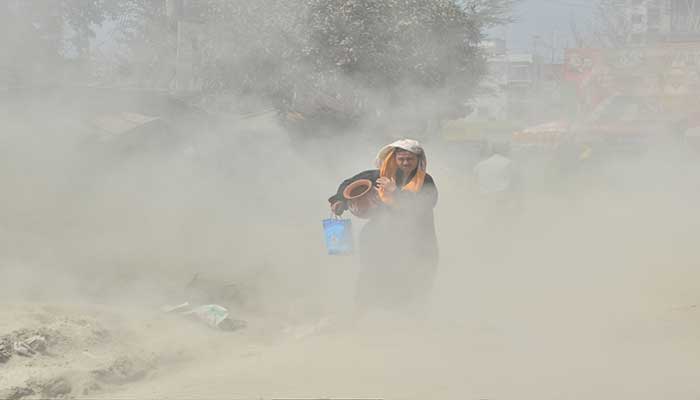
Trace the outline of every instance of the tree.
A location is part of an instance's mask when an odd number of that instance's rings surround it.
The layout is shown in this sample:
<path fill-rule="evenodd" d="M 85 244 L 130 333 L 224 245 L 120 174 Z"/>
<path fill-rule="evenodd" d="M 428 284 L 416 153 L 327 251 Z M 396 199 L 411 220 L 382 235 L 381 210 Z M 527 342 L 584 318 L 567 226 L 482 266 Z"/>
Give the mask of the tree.
<path fill-rule="evenodd" d="M 47 14 L 61 31 L 51 36 L 61 42 L 47 44 L 52 50 L 39 52 L 65 58 L 68 47 L 81 57 L 86 54 L 97 25 L 111 26 L 110 35 L 120 46 L 107 71 L 114 81 L 150 87 L 174 88 L 178 50 L 182 40 L 184 26 L 192 26 L 196 37 L 190 38 L 196 53 L 194 69 L 202 96 L 253 96 L 267 100 L 284 115 L 294 114 L 306 121 L 315 120 L 340 125 L 385 118 L 391 110 L 423 120 L 457 115 L 485 72 L 485 60 L 478 46 L 487 28 L 507 21 L 512 0 L 202 0 L 195 1 L 157 0 L 11 0 L 13 9 Z M 31 26 L 36 17 L 30 15 L 25 26 Z M 168 11 L 174 8 L 179 11 L 175 17 Z M 36 33 L 37 41 L 48 36 Z"/>
<path fill-rule="evenodd" d="M 408 115 L 417 120 L 454 116 L 472 93 L 485 71 L 485 60 L 478 47 L 486 28 L 506 21 L 511 1 L 391 0 L 310 0 L 304 20 L 304 47 L 296 60 L 300 73 L 287 79 L 292 83 L 279 97 L 287 100 L 286 105 L 293 111 L 320 116 L 362 119 L 380 114 L 387 115 L 386 110 L 392 110 L 389 119 L 396 119 L 396 113 L 404 118 Z"/>
<path fill-rule="evenodd" d="M 110 17 L 110 21 L 113 26 L 111 33 L 112 39 L 119 45 L 118 49 L 112 57 L 106 61 L 109 72 L 103 78 L 110 79 L 121 85 L 135 85 L 139 87 L 170 89 L 175 75 L 175 66 L 177 31 L 177 26 L 168 15 L 167 1 L 162 0 L 113 0 L 106 11 Z"/>
<path fill-rule="evenodd" d="M 628 44 L 632 30 L 629 20 L 625 14 L 627 7 L 627 2 L 623 0 L 598 0 L 596 6 L 593 31 L 598 46 L 613 47 L 623 47 Z"/>
<path fill-rule="evenodd" d="M 294 114 L 304 120 L 304 130 L 311 124 L 326 123 L 336 127 L 387 114 L 388 109 L 423 119 L 453 114 L 469 97 L 485 71 L 484 59 L 478 47 L 486 28 L 507 22 L 512 0 L 307 0 L 302 2 L 291 0 L 202 0 L 185 6 L 182 22 L 198 24 L 200 31 L 197 39 L 198 59 L 197 72 L 203 95 L 214 96 L 225 94 L 262 97 L 270 102 L 284 115 Z M 168 48 L 155 32 L 131 28 L 142 36 L 129 47 L 151 40 L 153 44 Z M 160 26 L 147 21 L 159 18 L 157 14 L 141 13 L 139 27 Z M 144 0 L 120 0 L 142 4 Z M 154 73 L 165 75 L 163 70 L 154 69 Z"/>
<path fill-rule="evenodd" d="M 0 42 L 4 51 L 0 67 L 11 72 L 21 81 L 50 81 L 57 78 L 68 60 L 84 59 L 88 53 L 90 40 L 95 37 L 94 28 L 102 24 L 105 20 L 118 11 L 113 5 L 117 3 L 109 0 L 4 0 L 0 11 L 3 30 Z"/>

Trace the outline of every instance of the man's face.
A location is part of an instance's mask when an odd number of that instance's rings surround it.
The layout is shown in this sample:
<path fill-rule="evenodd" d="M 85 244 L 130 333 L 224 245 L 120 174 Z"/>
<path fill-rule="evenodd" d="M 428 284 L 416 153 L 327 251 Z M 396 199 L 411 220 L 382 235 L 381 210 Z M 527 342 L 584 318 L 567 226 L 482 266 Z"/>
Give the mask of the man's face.
<path fill-rule="evenodd" d="M 406 151 L 399 151 L 395 155 L 396 162 L 401 171 L 405 174 L 409 174 L 413 172 L 417 168 L 418 162 L 418 158 L 416 154 Z"/>

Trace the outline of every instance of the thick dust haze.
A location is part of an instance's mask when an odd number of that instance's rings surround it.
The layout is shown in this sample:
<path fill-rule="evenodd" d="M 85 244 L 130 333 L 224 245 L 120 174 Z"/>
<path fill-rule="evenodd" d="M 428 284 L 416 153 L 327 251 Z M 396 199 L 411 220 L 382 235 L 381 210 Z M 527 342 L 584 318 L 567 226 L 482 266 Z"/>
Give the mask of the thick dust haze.
<path fill-rule="evenodd" d="M 248 114 L 205 111 L 168 91 L 150 88 L 120 88 L 27 81 L 0 87 L 0 338 L 17 338 L 28 332 L 45 332 L 49 353 L 0 361 L 0 394 L 9 398 L 218 398 L 585 399 L 694 399 L 699 395 L 700 325 L 696 236 L 700 223 L 696 204 L 700 195 L 698 157 L 691 147 L 671 140 L 638 151 L 617 153 L 598 147 L 584 165 L 566 170 L 553 153 L 512 145 L 510 157 L 518 174 L 518 193 L 505 208 L 481 195 L 473 172 L 485 144 L 446 140 L 441 123 L 415 127 L 416 111 L 407 105 L 382 110 L 381 132 L 373 120 L 310 137 L 291 132 L 271 106 Z M 440 196 L 434 213 L 441 259 L 427 314 L 421 316 L 381 310 L 357 318 L 354 302 L 358 256 L 327 256 L 321 222 L 330 216 L 328 200 L 342 180 L 373 166 L 379 147 L 406 135 L 422 141 Z M 224 332 L 162 309 L 188 301 L 194 304 L 220 303 L 247 326 L 235 332 Z M 426 91 L 415 107 L 435 115 L 446 92 Z M 138 129 L 120 130 L 136 114 L 154 117 Z M 372 105 L 387 101 L 383 92 L 376 91 Z M 356 236 L 365 221 L 352 217 Z M 509 140 L 511 132 L 499 132 L 498 141 Z"/>

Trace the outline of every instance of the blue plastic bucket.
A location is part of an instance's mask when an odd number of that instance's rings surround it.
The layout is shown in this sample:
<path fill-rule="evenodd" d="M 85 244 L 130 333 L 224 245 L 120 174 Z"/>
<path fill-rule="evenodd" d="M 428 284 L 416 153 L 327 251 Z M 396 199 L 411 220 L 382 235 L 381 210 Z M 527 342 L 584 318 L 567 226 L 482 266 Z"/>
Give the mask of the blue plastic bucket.
<path fill-rule="evenodd" d="M 329 255 L 341 255 L 353 253 L 353 240 L 351 220 L 349 219 L 330 218 L 323 220 L 323 225 L 326 248 Z"/>

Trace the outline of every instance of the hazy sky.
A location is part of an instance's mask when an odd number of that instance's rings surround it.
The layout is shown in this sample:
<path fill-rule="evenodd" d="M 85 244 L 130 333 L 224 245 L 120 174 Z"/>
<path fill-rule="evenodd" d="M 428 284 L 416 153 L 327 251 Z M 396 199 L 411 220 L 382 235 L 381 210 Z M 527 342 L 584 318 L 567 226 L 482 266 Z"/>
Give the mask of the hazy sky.
<path fill-rule="evenodd" d="M 553 45 L 559 52 L 568 45 L 572 47 L 573 43 L 571 31 L 571 21 L 573 17 L 580 30 L 585 30 L 591 20 L 594 0 L 521 0 L 515 11 L 516 22 L 506 28 L 496 30 L 493 35 L 506 39 L 508 48 L 514 51 L 532 52 L 535 35 L 541 36 L 537 45 L 540 53 L 551 53 L 551 49 L 546 48 Z"/>

